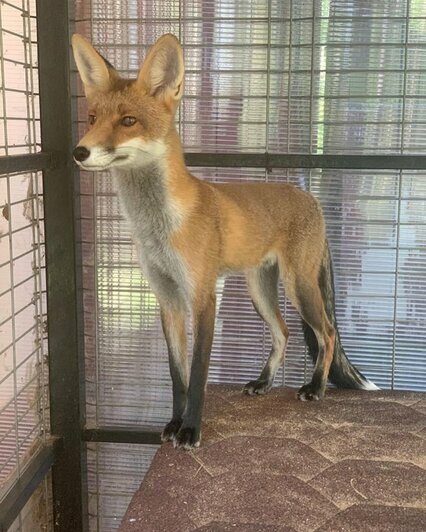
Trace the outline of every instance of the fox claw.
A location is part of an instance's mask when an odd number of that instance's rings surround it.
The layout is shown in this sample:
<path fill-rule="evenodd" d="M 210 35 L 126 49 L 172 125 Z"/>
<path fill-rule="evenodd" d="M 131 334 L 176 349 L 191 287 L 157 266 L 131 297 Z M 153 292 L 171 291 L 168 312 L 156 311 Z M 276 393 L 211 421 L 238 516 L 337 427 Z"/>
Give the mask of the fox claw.
<path fill-rule="evenodd" d="M 320 388 L 315 386 L 311 382 L 309 384 L 302 386 L 297 393 L 297 399 L 304 401 L 312 401 L 321 399 L 324 395 L 324 390 Z"/>
<path fill-rule="evenodd" d="M 248 395 L 262 395 L 266 394 L 271 388 L 273 386 L 267 382 L 269 381 L 261 380 L 255 380 L 249 382 L 245 385 L 242 392 Z"/>
<path fill-rule="evenodd" d="M 174 441 L 177 435 L 182 424 L 182 420 L 180 419 L 172 419 L 164 428 L 161 437 L 162 442 Z"/>
<path fill-rule="evenodd" d="M 174 440 L 173 444 L 175 448 L 181 448 L 186 450 L 190 450 L 194 448 L 199 447 L 201 439 L 199 430 L 195 428 L 191 427 L 184 427 L 179 430 Z"/>

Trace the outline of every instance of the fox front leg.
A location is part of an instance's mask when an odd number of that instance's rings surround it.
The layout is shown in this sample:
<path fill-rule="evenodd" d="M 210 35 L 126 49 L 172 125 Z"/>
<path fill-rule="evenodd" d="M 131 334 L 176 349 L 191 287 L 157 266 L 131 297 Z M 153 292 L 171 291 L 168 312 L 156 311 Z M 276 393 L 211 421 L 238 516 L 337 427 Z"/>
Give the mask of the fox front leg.
<path fill-rule="evenodd" d="M 171 421 L 165 427 L 162 433 L 161 438 L 163 442 L 170 441 L 174 441 L 181 426 L 186 405 L 188 384 L 188 369 L 187 350 L 186 327 L 186 309 L 182 306 L 174 306 L 162 304 L 161 307 L 161 318 L 163 330 L 167 342 L 170 373 L 172 378 L 173 400 L 173 412 Z"/>
<path fill-rule="evenodd" d="M 209 363 L 214 331 L 215 313 L 215 307 L 216 301 L 214 292 L 205 298 L 200 304 L 194 305 L 193 316 L 193 324 L 194 341 L 193 356 L 190 379 L 187 398 L 187 402 L 182 424 L 178 433 L 174 440 L 175 447 L 182 448 L 189 450 L 200 445 L 201 437 L 201 423 L 208 372 Z"/>

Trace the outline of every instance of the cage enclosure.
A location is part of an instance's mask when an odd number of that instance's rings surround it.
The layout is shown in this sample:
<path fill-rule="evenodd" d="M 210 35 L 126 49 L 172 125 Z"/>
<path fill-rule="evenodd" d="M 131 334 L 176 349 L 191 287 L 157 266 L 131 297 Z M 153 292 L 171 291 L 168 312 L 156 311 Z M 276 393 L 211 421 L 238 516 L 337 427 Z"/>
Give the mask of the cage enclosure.
<path fill-rule="evenodd" d="M 131 497 L 140 484 L 159 445 L 159 433 L 171 415 L 171 384 L 158 304 L 138 265 L 128 225 L 123 216 L 110 174 L 78 172 L 71 158 L 72 148 L 87 128 L 87 110 L 83 89 L 70 54 L 70 35 L 76 31 L 86 37 L 123 77 L 135 77 L 149 47 L 164 33 L 174 33 L 183 45 L 186 70 L 184 96 L 175 119 L 190 172 L 208 182 L 257 182 L 290 183 L 315 194 L 323 207 L 335 271 L 337 321 L 348 358 L 381 389 L 426 392 L 426 178 L 426 8 L 424 0 L 126 0 L 3 0 L 0 5 L 0 121 L 0 528 L 6 530 L 117 530 Z M 244 385 L 258 376 L 271 348 L 271 335 L 252 307 L 243 277 L 235 275 L 218 282 L 216 326 L 208 382 Z M 281 290 L 280 308 L 291 332 L 284 364 L 276 377 L 275 386 L 298 387 L 309 380 L 313 369 L 305 347 L 299 316 Z"/>

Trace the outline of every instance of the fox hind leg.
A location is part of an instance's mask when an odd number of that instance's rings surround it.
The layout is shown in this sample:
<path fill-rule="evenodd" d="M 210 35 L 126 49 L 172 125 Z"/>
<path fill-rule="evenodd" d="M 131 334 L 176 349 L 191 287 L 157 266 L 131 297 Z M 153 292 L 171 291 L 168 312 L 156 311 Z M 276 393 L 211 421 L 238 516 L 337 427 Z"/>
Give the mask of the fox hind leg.
<path fill-rule="evenodd" d="M 249 291 L 255 308 L 260 317 L 263 319 L 270 329 L 272 338 L 272 348 L 268 359 L 258 379 L 247 383 L 243 389 L 244 393 L 251 395 L 258 394 L 264 394 L 268 392 L 272 386 L 275 375 L 280 365 L 283 361 L 288 338 L 289 335 L 287 326 L 282 317 L 279 309 L 278 300 L 278 287 L 279 271 L 277 263 L 273 264 L 267 264 L 250 271 L 247 275 L 247 282 Z"/>
<path fill-rule="evenodd" d="M 318 354 L 311 382 L 301 387 L 296 396 L 301 400 L 318 400 L 324 396 L 330 368 L 333 358 L 334 348 L 336 335 L 333 327 L 328 320 L 325 310 L 321 292 L 317 278 L 312 278 L 309 276 L 296 278 L 298 277 L 294 276 L 294 283 L 289 283 L 288 278 L 285 287 L 288 295 L 298 310 L 304 321 L 313 329 L 318 345 Z"/>

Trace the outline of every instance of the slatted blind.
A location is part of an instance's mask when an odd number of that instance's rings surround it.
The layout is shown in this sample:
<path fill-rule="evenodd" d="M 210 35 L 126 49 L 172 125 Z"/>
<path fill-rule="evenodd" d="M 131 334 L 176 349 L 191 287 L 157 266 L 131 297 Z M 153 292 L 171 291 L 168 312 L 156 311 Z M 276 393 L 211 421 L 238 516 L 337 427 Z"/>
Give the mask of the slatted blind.
<path fill-rule="evenodd" d="M 176 33 L 184 47 L 186 66 L 186 93 L 176 120 L 187 152 L 346 154 L 419 154 L 426 149 L 426 7 L 423 0 L 163 0 L 130 0 L 118 3 L 114 0 L 76 1 L 76 29 L 90 39 L 124 76 L 135 76 L 148 47 L 164 32 Z M 293 169 L 225 168 L 191 168 L 199 178 L 212 181 L 286 181 L 313 192 L 323 204 L 335 269 L 337 317 L 349 359 L 382 388 L 425 390 L 426 294 L 426 171 Z M 81 174 L 86 353 L 88 421 L 105 425 L 164 424 L 171 412 L 170 380 L 157 303 L 137 266 L 136 255 L 109 175 Z M 210 381 L 243 383 L 257 376 L 270 349 L 270 336 L 252 308 L 242 276 L 233 276 L 218 285 L 218 310 L 216 331 L 209 377 Z M 285 365 L 277 375 L 276 385 L 299 386 L 309 378 L 312 363 L 306 357 L 299 318 L 283 294 L 280 303 L 291 333 Z M 104 493 L 93 488 L 99 517 L 123 510 L 125 497 L 113 511 Z M 85 104 L 81 94 L 77 97 L 81 135 L 85 128 Z M 107 470 L 97 468 L 98 480 Z"/>

